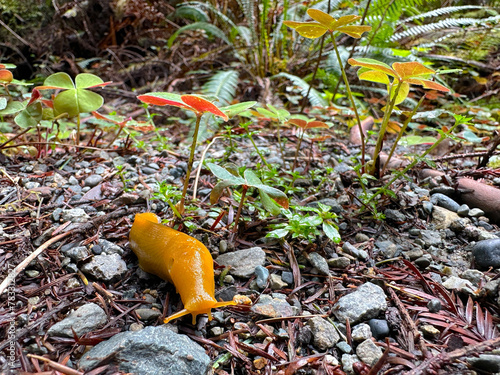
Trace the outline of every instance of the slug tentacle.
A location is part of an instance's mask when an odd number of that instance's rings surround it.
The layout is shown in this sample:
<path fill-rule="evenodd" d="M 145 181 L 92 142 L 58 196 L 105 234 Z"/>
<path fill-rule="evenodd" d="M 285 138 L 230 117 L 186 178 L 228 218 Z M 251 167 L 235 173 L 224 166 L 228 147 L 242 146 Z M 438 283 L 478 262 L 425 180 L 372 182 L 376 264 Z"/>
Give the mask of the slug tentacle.
<path fill-rule="evenodd" d="M 208 314 L 211 320 L 211 309 L 238 304 L 232 301 L 217 302 L 214 296 L 215 287 L 212 256 L 206 247 L 199 241 L 192 237 L 160 224 L 157 216 L 152 213 L 136 214 L 129 238 L 130 246 L 139 259 L 139 266 L 145 271 L 156 275 L 174 284 L 180 296 L 185 308 L 165 319 L 165 323 L 188 314 L 192 314 L 194 325 L 196 321 L 196 316 L 200 314 Z"/>

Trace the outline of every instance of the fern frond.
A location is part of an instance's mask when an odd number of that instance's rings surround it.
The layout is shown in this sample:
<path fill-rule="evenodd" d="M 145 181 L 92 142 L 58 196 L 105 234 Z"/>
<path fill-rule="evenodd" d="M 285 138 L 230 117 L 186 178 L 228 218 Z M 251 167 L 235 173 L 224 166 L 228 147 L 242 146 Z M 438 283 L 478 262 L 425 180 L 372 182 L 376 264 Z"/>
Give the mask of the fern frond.
<path fill-rule="evenodd" d="M 396 41 L 400 40 L 404 38 L 417 36 L 426 33 L 433 32 L 439 30 L 472 25 L 476 26 L 479 25 L 484 25 L 488 23 L 495 23 L 500 21 L 500 15 L 495 16 L 482 19 L 467 18 L 449 19 L 442 20 L 435 23 L 412 27 L 402 32 L 394 34 L 390 41 Z"/>
<path fill-rule="evenodd" d="M 377 0 L 370 6 L 369 13 L 371 15 L 383 16 L 384 14 L 385 21 L 394 21 L 398 20 L 401 16 L 404 10 L 408 8 L 412 8 L 416 6 L 422 5 L 422 0 L 399 0 L 395 1 L 389 0 Z"/>
<path fill-rule="evenodd" d="M 421 19 L 440 16 L 445 14 L 449 14 L 466 10 L 475 9 L 481 9 L 485 8 L 484 6 L 468 5 L 461 6 L 456 6 L 439 8 L 420 14 L 413 16 L 399 22 L 399 23 L 403 24 L 412 21 L 416 19 Z"/>
<path fill-rule="evenodd" d="M 287 73 L 280 73 L 271 77 L 272 78 L 283 77 L 291 81 L 299 90 L 304 97 L 306 96 L 309 89 L 310 85 L 302 79 L 294 75 Z M 310 102 L 312 106 L 320 106 L 324 107 L 328 105 L 328 101 L 316 90 L 312 87 L 307 97 Z"/>
<path fill-rule="evenodd" d="M 239 73 L 234 70 L 230 70 L 226 71 L 219 71 L 210 78 L 203 86 L 203 93 L 206 95 L 211 95 L 215 96 L 220 99 L 223 105 L 229 105 L 234 98 L 236 91 L 239 79 Z"/>
<path fill-rule="evenodd" d="M 252 43 L 255 43 L 257 39 L 256 30 L 257 26 L 257 22 L 255 14 L 255 1 L 251 0 L 238 0 L 238 3 L 243 12 L 244 15 L 247 21 L 248 29 L 250 30 L 250 34 L 252 39 Z"/>
<path fill-rule="evenodd" d="M 195 22 L 209 22 L 210 19 L 207 13 L 203 10 L 197 7 L 189 6 L 181 6 L 176 9 L 174 16 L 177 18 L 182 18 L 191 20 Z"/>
<path fill-rule="evenodd" d="M 208 2 L 194 1 L 188 1 L 190 2 L 181 3 L 178 7 L 191 7 L 206 11 L 212 12 L 222 24 L 225 27 L 230 28 L 228 29 L 236 28 L 236 24 L 226 15 L 220 11 Z"/>
<path fill-rule="evenodd" d="M 188 30 L 203 30 L 209 34 L 221 39 L 229 45 L 233 45 L 228 39 L 223 31 L 217 27 L 209 23 L 203 22 L 196 22 L 191 24 L 186 25 L 178 29 L 168 40 L 167 44 L 169 48 L 170 48 L 175 40 L 178 36 L 180 34 Z"/>

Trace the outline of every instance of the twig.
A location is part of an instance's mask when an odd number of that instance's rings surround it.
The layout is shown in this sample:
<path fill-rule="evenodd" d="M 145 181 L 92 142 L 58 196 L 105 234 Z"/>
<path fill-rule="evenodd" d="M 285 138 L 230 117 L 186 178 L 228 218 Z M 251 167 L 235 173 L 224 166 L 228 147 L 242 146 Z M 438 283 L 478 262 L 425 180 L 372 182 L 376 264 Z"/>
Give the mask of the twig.
<path fill-rule="evenodd" d="M 38 360 L 45 362 L 52 368 L 57 371 L 67 375 L 84 375 L 84 373 L 64 365 L 60 363 L 56 362 L 44 357 L 32 354 L 27 354 L 28 357 L 37 359 Z"/>
<path fill-rule="evenodd" d="M 208 150 L 214 143 L 217 139 L 222 138 L 220 137 L 215 137 L 207 146 L 202 153 L 199 165 L 198 166 L 194 184 L 193 191 L 192 199 L 195 200 L 196 199 L 197 189 L 198 184 L 201 171 L 205 157 L 206 154 Z"/>
<path fill-rule="evenodd" d="M 500 346 L 500 336 L 492 339 L 485 341 L 449 352 L 442 352 L 438 355 L 428 359 L 423 362 L 418 366 L 407 373 L 407 375 L 416 375 L 425 374 L 427 369 L 430 367 L 437 369 L 441 367 L 443 363 L 449 363 L 463 357 L 474 355 L 488 351 Z"/>

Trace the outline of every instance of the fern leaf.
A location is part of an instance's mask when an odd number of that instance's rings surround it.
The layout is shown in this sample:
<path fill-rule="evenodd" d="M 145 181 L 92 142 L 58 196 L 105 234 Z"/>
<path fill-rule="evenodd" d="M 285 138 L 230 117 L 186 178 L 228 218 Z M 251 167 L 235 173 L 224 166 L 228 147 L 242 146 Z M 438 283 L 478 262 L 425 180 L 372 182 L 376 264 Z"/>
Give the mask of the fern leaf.
<path fill-rule="evenodd" d="M 465 10 L 476 9 L 481 9 L 485 8 L 484 6 L 468 5 L 461 6 L 457 6 L 445 7 L 432 10 L 428 12 L 422 13 L 408 18 L 399 22 L 400 23 L 405 23 L 410 22 L 416 19 L 421 19 L 440 16 L 445 14 L 449 14 Z"/>
<path fill-rule="evenodd" d="M 207 13 L 203 10 L 196 7 L 188 6 L 181 6 L 175 10 L 175 17 L 180 18 L 189 19 L 195 22 L 209 22 L 209 17 Z"/>
<path fill-rule="evenodd" d="M 280 73 L 271 77 L 272 78 L 284 77 L 289 80 L 296 86 L 297 86 L 301 93 L 305 97 L 309 89 L 310 85 L 302 79 L 294 75 L 286 73 Z M 313 88 L 312 87 L 307 97 L 310 102 L 312 106 L 322 106 L 324 107 L 328 105 L 328 102 L 318 91 Z"/>
<path fill-rule="evenodd" d="M 221 39 L 229 45 L 232 45 L 230 41 L 227 38 L 224 32 L 217 27 L 211 24 L 204 22 L 196 22 L 191 24 L 186 25 L 178 29 L 168 40 L 167 44 L 169 48 L 170 48 L 175 40 L 178 36 L 180 34 L 188 30 L 203 30 L 209 34 L 210 34 Z"/>
<path fill-rule="evenodd" d="M 204 84 L 203 89 L 203 93 L 206 95 L 211 95 L 215 96 L 220 99 L 223 105 L 228 105 L 234 98 L 236 91 L 238 83 L 239 77 L 239 73 L 234 70 L 230 70 L 226 71 L 219 71 L 215 74 Z"/>

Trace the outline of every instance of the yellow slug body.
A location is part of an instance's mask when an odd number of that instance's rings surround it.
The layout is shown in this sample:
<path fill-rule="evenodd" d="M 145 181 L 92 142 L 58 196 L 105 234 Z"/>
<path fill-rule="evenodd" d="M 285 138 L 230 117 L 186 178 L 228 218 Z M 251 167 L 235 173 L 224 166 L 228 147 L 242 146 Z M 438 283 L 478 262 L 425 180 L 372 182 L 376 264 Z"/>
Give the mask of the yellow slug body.
<path fill-rule="evenodd" d="M 172 315 L 164 320 L 165 323 L 188 314 L 192 314 L 194 325 L 198 314 L 208 314 L 211 320 L 211 308 L 237 304 L 233 301 L 223 302 L 217 302 L 214 296 L 215 286 L 212 256 L 206 247 L 199 241 L 188 235 L 163 225 L 159 224 L 159 218 L 153 213 L 136 214 L 129 236 L 130 246 L 138 258 L 140 267 L 145 271 L 156 275 L 174 284 L 184 305 L 184 309 L 177 313 Z"/>

